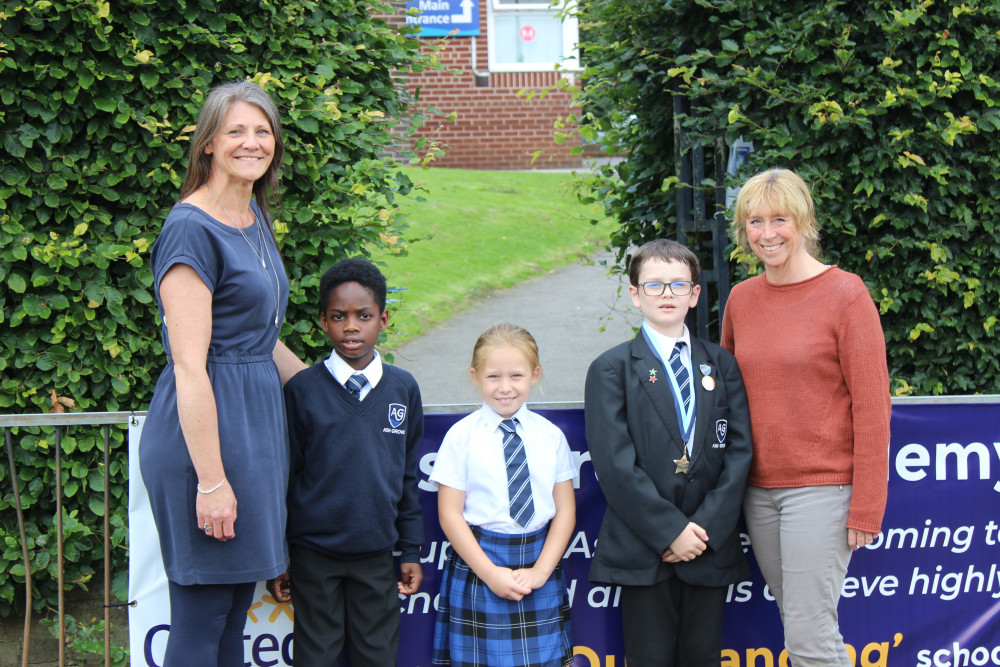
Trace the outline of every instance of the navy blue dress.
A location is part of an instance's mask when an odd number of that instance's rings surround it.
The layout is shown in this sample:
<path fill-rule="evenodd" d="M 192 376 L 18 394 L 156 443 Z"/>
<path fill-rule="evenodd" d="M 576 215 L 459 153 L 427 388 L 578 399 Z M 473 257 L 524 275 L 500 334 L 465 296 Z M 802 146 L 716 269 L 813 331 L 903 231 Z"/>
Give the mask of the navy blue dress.
<path fill-rule="evenodd" d="M 178 420 L 175 381 L 165 322 L 160 333 L 169 362 L 159 377 L 143 429 L 139 450 L 140 466 L 160 540 L 162 558 L 168 579 L 180 585 L 245 583 L 271 578 L 285 571 L 288 559 L 285 538 L 285 499 L 288 475 L 287 429 L 280 378 L 271 356 L 280 332 L 274 321 L 283 322 L 289 284 L 266 226 L 262 236 L 271 256 L 266 269 L 238 229 L 221 223 L 193 205 L 180 203 L 171 210 L 152 249 L 151 262 L 161 318 L 164 314 L 158 288 L 169 267 L 179 263 L 192 267 L 212 292 L 212 331 L 207 364 L 217 406 L 221 454 L 225 472 L 238 502 L 235 539 L 222 543 L 206 535 L 198 524 L 196 512 L 196 476 Z M 259 241 L 256 226 L 242 230 L 255 247 Z M 264 220 L 254 201 L 259 225 Z"/>

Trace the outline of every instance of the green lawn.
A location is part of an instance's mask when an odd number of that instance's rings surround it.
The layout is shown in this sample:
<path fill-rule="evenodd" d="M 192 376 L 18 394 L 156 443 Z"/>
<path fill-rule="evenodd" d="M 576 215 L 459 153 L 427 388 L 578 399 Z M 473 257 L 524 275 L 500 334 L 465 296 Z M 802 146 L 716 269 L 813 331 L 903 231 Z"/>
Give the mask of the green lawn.
<path fill-rule="evenodd" d="M 594 254 L 606 241 L 614 226 L 610 220 L 595 226 L 588 222 L 590 212 L 561 186 L 570 176 L 564 173 L 461 170 L 437 168 L 427 169 L 411 168 L 408 175 L 426 187 L 423 203 L 411 198 L 401 206 L 410 226 L 406 233 L 408 254 L 404 256 L 376 255 L 390 286 L 405 287 L 406 291 L 389 296 L 400 298 L 403 302 L 390 305 L 390 329 L 386 347 L 392 349 L 471 306 L 488 293 L 546 273 Z"/>

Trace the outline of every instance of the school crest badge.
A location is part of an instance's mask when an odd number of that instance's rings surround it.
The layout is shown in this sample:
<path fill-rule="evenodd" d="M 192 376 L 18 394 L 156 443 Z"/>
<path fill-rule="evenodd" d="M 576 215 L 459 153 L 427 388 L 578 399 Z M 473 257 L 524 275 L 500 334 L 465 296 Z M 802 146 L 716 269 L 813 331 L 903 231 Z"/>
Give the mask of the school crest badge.
<path fill-rule="evenodd" d="M 728 423 L 726 419 L 721 419 L 716 421 L 716 433 L 719 444 L 720 443 L 724 442 L 727 434 L 728 428 Z"/>
<path fill-rule="evenodd" d="M 388 420 L 392 428 L 398 428 L 405 420 L 407 408 L 405 405 L 396 403 L 390 403 L 388 410 Z"/>

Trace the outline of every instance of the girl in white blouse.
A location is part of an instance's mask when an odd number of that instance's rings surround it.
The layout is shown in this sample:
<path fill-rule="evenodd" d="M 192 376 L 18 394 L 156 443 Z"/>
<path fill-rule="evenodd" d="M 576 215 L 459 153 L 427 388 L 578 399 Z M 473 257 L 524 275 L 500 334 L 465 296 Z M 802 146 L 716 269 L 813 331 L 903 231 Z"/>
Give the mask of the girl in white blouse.
<path fill-rule="evenodd" d="M 483 333 L 475 344 L 470 372 L 483 397 L 483 408 L 457 422 L 444 437 L 430 479 L 438 484 L 439 520 L 453 550 L 443 577 L 435 632 L 433 665 L 513 665 L 559 667 L 573 662 L 568 597 L 560 563 L 575 526 L 574 464 L 565 436 L 553 423 L 525 407 L 530 388 L 541 375 L 536 342 L 525 329 L 509 324 L 496 324 Z"/>

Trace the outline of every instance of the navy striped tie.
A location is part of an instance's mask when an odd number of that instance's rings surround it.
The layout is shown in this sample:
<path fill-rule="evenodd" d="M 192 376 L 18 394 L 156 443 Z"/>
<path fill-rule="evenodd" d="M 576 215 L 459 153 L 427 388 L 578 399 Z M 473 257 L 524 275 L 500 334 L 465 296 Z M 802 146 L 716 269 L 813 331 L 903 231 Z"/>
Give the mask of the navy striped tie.
<path fill-rule="evenodd" d="M 350 393 L 360 401 L 361 399 L 361 391 L 368 383 L 366 376 L 361 373 L 354 373 L 347 381 L 345 386 Z"/>
<path fill-rule="evenodd" d="M 508 481 L 508 492 L 510 508 L 510 515 L 518 526 L 523 527 L 529 524 L 534 515 L 534 511 L 529 472 L 522 439 L 517 435 L 515 426 L 517 422 L 513 419 L 507 419 L 500 422 L 500 427 L 503 432 L 503 448 Z"/>
<path fill-rule="evenodd" d="M 674 375 L 678 386 L 683 405 L 683 411 L 685 415 L 689 412 L 692 396 L 690 375 L 681 357 L 681 352 L 685 343 L 682 341 L 677 341 L 670 357 L 669 364 Z M 685 423 L 682 428 L 686 427 Z"/>

